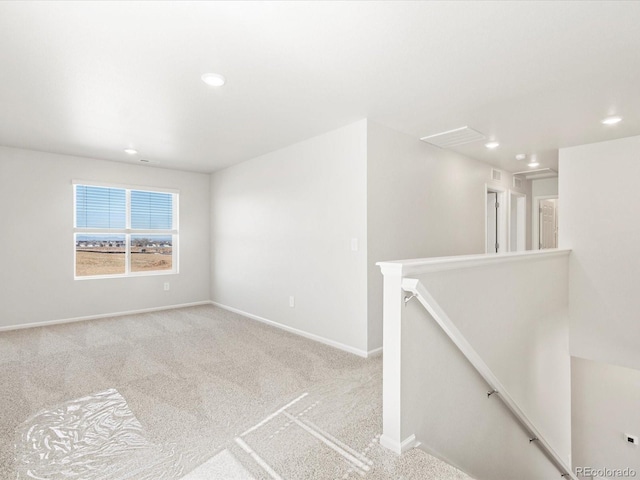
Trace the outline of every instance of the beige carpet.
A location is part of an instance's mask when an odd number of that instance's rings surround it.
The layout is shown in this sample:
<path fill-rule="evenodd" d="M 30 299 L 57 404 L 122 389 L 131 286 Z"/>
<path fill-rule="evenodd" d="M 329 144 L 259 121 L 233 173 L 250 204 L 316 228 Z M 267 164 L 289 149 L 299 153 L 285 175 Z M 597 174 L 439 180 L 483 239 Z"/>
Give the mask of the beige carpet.
<path fill-rule="evenodd" d="M 360 479 L 469 479 L 466 475 L 416 448 L 399 458 L 378 444 L 381 427 L 381 357 L 366 360 L 210 306 L 205 306 L 0 333 L 0 479 L 94 480 L 325 479 L 351 480 Z"/>

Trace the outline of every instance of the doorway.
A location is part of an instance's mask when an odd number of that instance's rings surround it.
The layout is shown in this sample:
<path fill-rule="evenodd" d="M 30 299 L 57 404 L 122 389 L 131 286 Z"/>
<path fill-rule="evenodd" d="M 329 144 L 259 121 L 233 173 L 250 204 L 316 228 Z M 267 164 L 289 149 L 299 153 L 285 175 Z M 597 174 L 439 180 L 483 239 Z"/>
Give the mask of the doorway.
<path fill-rule="evenodd" d="M 507 251 L 506 204 L 505 199 L 506 195 L 506 191 L 500 188 L 487 186 L 485 192 L 486 233 L 485 237 L 486 241 L 485 250 L 486 253 L 502 253 Z"/>
<path fill-rule="evenodd" d="M 513 252 L 526 250 L 526 195 L 515 192 L 510 192 L 509 213 L 509 251 Z"/>
<path fill-rule="evenodd" d="M 546 196 L 544 197 L 536 197 L 534 203 L 533 234 L 533 249 L 543 249 L 558 248 L 558 196 Z"/>
<path fill-rule="evenodd" d="M 540 201 L 539 220 L 539 249 L 557 248 L 558 232 L 558 220 L 557 209 L 558 199 L 549 199 Z"/>

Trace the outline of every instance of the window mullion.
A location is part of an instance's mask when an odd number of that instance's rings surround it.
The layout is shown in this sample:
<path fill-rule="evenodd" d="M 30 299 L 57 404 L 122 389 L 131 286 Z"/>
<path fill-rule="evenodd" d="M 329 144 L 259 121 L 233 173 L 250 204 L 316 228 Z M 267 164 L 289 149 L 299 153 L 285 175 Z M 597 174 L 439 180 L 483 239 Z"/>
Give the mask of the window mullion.
<path fill-rule="evenodd" d="M 125 275 L 129 275 L 131 271 L 131 235 L 126 233 L 125 238 Z"/>
<path fill-rule="evenodd" d="M 125 228 L 128 230 L 132 229 L 131 228 L 131 190 L 127 189 L 126 191 L 125 189 L 126 201 L 126 223 Z"/>
<path fill-rule="evenodd" d="M 125 204 L 126 208 L 126 220 L 125 247 L 125 274 L 129 275 L 131 271 L 131 208 L 131 190 L 126 188 L 125 192 L 126 200 Z"/>

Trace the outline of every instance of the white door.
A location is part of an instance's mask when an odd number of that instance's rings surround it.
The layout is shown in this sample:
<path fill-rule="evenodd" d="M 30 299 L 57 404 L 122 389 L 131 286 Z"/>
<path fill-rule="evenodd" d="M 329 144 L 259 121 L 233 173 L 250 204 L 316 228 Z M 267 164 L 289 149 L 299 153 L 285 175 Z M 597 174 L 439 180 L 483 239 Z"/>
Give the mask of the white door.
<path fill-rule="evenodd" d="M 557 248 L 557 236 L 558 238 L 557 225 L 558 216 L 557 207 L 557 199 L 540 200 L 539 219 L 539 249 Z"/>
<path fill-rule="evenodd" d="M 499 251 L 498 240 L 499 236 L 498 227 L 498 196 L 497 192 L 487 192 L 487 219 L 486 223 L 487 237 L 487 253 L 496 253 Z"/>

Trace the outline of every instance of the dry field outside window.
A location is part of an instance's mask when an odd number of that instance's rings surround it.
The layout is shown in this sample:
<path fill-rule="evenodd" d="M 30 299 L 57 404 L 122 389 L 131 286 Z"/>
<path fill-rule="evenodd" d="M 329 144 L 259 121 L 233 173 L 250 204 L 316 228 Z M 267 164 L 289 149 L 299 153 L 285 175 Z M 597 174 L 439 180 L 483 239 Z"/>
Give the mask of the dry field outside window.
<path fill-rule="evenodd" d="M 172 247 L 131 247 L 131 271 L 134 272 L 148 271 L 165 270 L 172 270 Z"/>
<path fill-rule="evenodd" d="M 125 273 L 125 248 L 99 247 L 93 247 L 85 249 L 78 248 L 76 251 L 76 276 L 116 275 Z M 151 247 L 144 248 L 132 247 L 131 256 L 131 272 L 155 271 L 172 270 L 172 247 L 151 248 Z"/>

